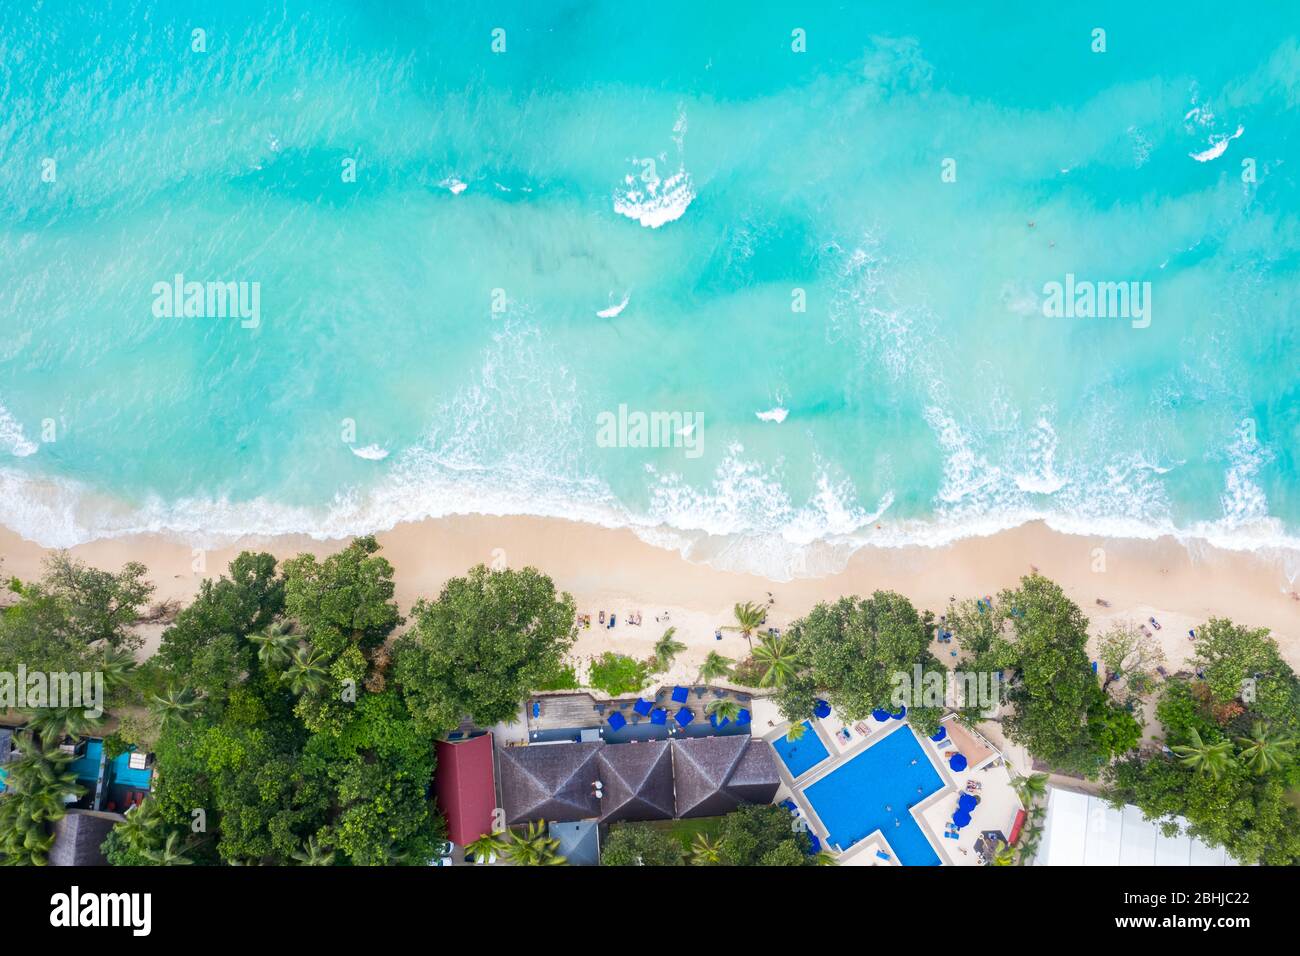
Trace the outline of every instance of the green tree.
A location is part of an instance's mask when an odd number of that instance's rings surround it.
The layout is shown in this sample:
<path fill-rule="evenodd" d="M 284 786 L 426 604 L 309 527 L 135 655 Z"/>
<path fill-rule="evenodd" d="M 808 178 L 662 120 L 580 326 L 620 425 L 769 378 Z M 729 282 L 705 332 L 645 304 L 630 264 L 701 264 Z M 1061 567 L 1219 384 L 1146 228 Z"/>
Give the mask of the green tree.
<path fill-rule="evenodd" d="M 91 717 L 83 707 L 58 707 L 38 710 L 28 713 L 27 729 L 33 732 L 44 742 L 58 744 L 68 737 L 78 738 L 86 736 L 104 723 L 104 716 Z"/>
<path fill-rule="evenodd" d="M 718 842 L 705 833 L 701 832 L 696 834 L 691 848 L 690 857 L 691 863 L 695 865 L 718 865 L 720 861 L 720 848 Z"/>
<path fill-rule="evenodd" d="M 249 635 L 248 639 L 256 649 L 258 660 L 263 667 L 275 668 L 287 665 L 297 645 L 297 639 L 292 633 L 292 625 L 287 622 L 281 621 L 272 624 L 257 633 Z"/>
<path fill-rule="evenodd" d="M 171 626 L 164 631 L 157 657 L 172 681 L 193 688 L 214 708 L 220 707 L 229 688 L 234 687 L 253 662 L 252 646 L 246 640 L 247 636 L 263 630 L 282 612 L 284 605 L 284 584 L 276 575 L 276 560 L 267 553 L 242 552 L 229 566 L 229 577 L 203 581 L 196 599 L 180 612 Z"/>
<path fill-rule="evenodd" d="M 480 836 L 465 847 L 466 855 L 474 860 L 476 864 L 485 865 L 491 863 L 504 854 L 507 846 L 505 838 L 499 833 L 488 833 Z"/>
<path fill-rule="evenodd" d="M 1056 584 L 1036 574 L 1022 578 L 1020 589 L 1003 593 L 1001 604 L 1017 611 L 1007 618 L 1014 634 L 1014 679 L 1008 696 L 1015 712 L 1003 722 L 1008 735 L 1040 759 L 1058 769 L 1095 776 L 1109 755 L 1107 735 L 1113 728 L 1096 726 L 1111 719 L 1113 712 L 1097 706 L 1100 690 L 1091 669 L 1087 648 L 1087 618 Z M 1094 717 L 1093 729 L 1088 728 L 1090 711 Z"/>
<path fill-rule="evenodd" d="M 308 553 L 284 562 L 285 613 L 301 626 L 305 638 L 331 662 L 350 645 L 369 651 L 381 646 L 402 621 L 393 597 L 394 589 L 392 564 L 376 553 L 381 549 L 373 536 L 356 538 L 346 549 L 321 561 Z"/>
<path fill-rule="evenodd" d="M 723 817 L 719 834 L 719 856 L 721 864 L 731 866 L 784 865 L 811 865 L 813 861 L 809 855 L 811 845 L 806 833 L 791 827 L 791 814 L 783 807 L 770 805 L 745 805 Z"/>
<path fill-rule="evenodd" d="M 679 641 L 675 640 L 676 627 L 668 627 L 654 646 L 655 667 L 661 671 L 667 670 L 676 656 L 686 649 L 686 645 Z"/>
<path fill-rule="evenodd" d="M 1250 736 L 1237 738 L 1237 743 L 1242 749 L 1239 755 L 1240 759 L 1257 774 L 1262 776 L 1282 770 L 1290 760 L 1296 741 L 1292 738 L 1275 736 L 1262 720 L 1253 723 Z"/>
<path fill-rule="evenodd" d="M 737 718 L 741 709 L 740 702 L 731 697 L 715 698 L 705 706 L 705 715 L 716 718 L 719 723 L 724 720 L 733 721 Z"/>
<path fill-rule="evenodd" d="M 313 835 L 307 839 L 300 850 L 294 851 L 290 856 L 301 865 L 312 866 L 330 866 L 334 864 L 336 853 L 323 844 Z"/>
<path fill-rule="evenodd" d="M 326 685 L 329 673 L 325 665 L 327 655 L 309 646 L 298 645 L 293 649 L 289 663 L 284 675 L 284 680 L 291 691 L 297 696 L 309 693 L 319 693 Z"/>
<path fill-rule="evenodd" d="M 701 667 L 697 678 L 700 683 L 706 683 L 731 677 L 734 661 L 716 652 L 710 651 Z"/>
<path fill-rule="evenodd" d="M 1189 733 L 1191 743 L 1184 745 L 1175 745 L 1170 748 L 1188 767 L 1200 773 L 1207 773 L 1213 777 L 1219 777 L 1233 762 L 1233 745 L 1227 740 L 1208 742 L 1204 741 L 1196 729 L 1192 728 Z"/>
<path fill-rule="evenodd" d="M 192 719 L 203 702 L 188 688 L 169 687 L 163 694 L 152 696 L 151 705 L 163 729 L 177 723 L 186 723 Z"/>
<path fill-rule="evenodd" d="M 752 651 L 752 639 L 755 632 L 766 620 L 766 608 L 753 602 L 747 602 L 743 604 L 735 604 L 734 613 L 736 624 L 724 626 L 724 629 L 739 631 L 746 639 Z"/>
<path fill-rule="evenodd" d="M 660 829 L 642 824 L 625 823 L 612 826 L 602 851 L 600 862 L 602 866 L 678 866 L 685 865 L 682 844 L 670 834 Z"/>
<path fill-rule="evenodd" d="M 767 635 L 760 639 L 758 645 L 753 651 L 753 657 L 763 669 L 759 687 L 782 687 L 794 677 L 798 669 L 798 652 L 794 641 L 787 636 Z"/>
<path fill-rule="evenodd" d="M 868 600 L 848 596 L 832 604 L 820 603 L 805 617 L 794 623 L 788 632 L 808 672 L 788 680 L 788 688 L 777 696 L 785 718 L 801 722 L 810 712 L 817 687 L 847 722 L 862 719 L 878 708 L 893 709 L 898 688 L 911 685 L 918 664 L 924 673 L 944 671 L 929 649 L 932 629 L 931 614 L 920 614 L 906 598 L 896 593 L 876 591 Z M 935 725 L 944 712 L 941 706 L 912 706 L 908 710 L 919 730 Z"/>
<path fill-rule="evenodd" d="M 559 841 L 548 836 L 544 821 L 533 821 L 524 832 L 511 831 L 505 853 L 513 864 L 523 866 L 537 866 L 564 865 L 568 861 L 558 853 Z"/>
<path fill-rule="evenodd" d="M 194 861 L 188 856 L 188 848 L 180 842 L 180 836 L 178 832 L 174 831 L 169 833 L 161 847 L 143 850 L 141 855 L 155 865 L 164 866 L 192 865 Z"/>
<path fill-rule="evenodd" d="M 482 727 L 515 718 L 520 702 L 534 686 L 556 671 L 575 640 L 575 605 L 569 593 L 557 594 L 550 579 L 534 569 L 490 571 L 480 564 L 465 577 L 448 580 L 436 602 L 419 601 L 414 610 L 415 626 L 398 640 L 394 651 L 395 677 L 412 712 L 426 728 L 436 733 L 454 729 L 466 714 Z"/>
<path fill-rule="evenodd" d="M 45 865 L 55 840 L 53 825 L 67 814 L 66 797 L 78 798 L 85 793 L 70 768 L 73 757 L 59 749 L 55 741 L 41 746 L 30 734 L 22 733 L 15 739 L 18 753 L 7 766 L 6 790 L 0 801 L 0 860 L 9 865 Z"/>

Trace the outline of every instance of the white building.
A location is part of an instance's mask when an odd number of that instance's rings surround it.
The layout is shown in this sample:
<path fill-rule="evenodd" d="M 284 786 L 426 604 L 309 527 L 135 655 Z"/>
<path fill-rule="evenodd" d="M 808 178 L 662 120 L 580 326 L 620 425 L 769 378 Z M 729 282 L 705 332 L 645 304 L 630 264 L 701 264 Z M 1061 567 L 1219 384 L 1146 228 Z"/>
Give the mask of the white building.
<path fill-rule="evenodd" d="M 1238 865 L 1223 849 L 1211 847 L 1184 834 L 1171 838 L 1162 833 L 1159 824 L 1146 821 L 1137 807 L 1129 805 L 1118 811 L 1101 797 L 1050 786 L 1043 834 L 1034 864 L 1041 866 L 1118 866 L 1141 865 L 1172 866 L 1211 866 Z M 1176 818 L 1181 827 L 1187 822 Z"/>

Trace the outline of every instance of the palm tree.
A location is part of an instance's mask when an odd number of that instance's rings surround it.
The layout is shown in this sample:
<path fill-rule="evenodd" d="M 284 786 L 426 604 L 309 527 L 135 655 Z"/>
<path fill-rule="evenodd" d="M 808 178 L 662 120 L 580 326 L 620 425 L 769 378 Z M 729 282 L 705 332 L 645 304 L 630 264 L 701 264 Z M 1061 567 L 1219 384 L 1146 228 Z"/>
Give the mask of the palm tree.
<path fill-rule="evenodd" d="M 793 642 L 788 636 L 767 635 L 760 639 L 758 647 L 753 650 L 753 656 L 764 668 L 759 683 L 759 687 L 783 687 L 797 672 L 797 652 Z"/>
<path fill-rule="evenodd" d="M 142 849 L 142 856 L 154 864 L 162 866 L 190 865 L 194 862 L 185 855 L 187 848 L 179 845 L 179 832 L 173 831 L 167 837 L 162 847 L 157 849 Z"/>
<path fill-rule="evenodd" d="M 1012 848 L 1003 840 L 999 840 L 994 850 L 990 861 L 990 865 L 995 866 L 1012 866 L 1016 864 L 1017 856 L 1016 851 Z"/>
<path fill-rule="evenodd" d="M 556 852 L 559 846 L 559 841 L 547 835 L 543 821 L 534 821 L 528 825 L 526 833 L 511 832 L 510 842 L 505 849 L 505 853 L 514 864 L 524 866 L 566 865 L 568 860 Z"/>
<path fill-rule="evenodd" d="M 302 848 L 290 854 L 291 858 L 306 866 L 331 866 L 335 858 L 335 852 L 319 841 L 316 836 L 312 834 L 305 842 Z"/>
<path fill-rule="evenodd" d="M 1250 737 L 1238 737 L 1237 742 L 1243 749 L 1239 752 L 1239 757 L 1245 765 L 1261 776 L 1281 769 L 1289 760 L 1296 741 L 1292 738 L 1273 736 L 1269 728 L 1261 721 L 1255 721 L 1252 725 Z"/>
<path fill-rule="evenodd" d="M 730 721 L 735 720 L 741 709 L 740 703 L 732 697 L 713 699 L 706 705 L 705 710 L 706 715 L 716 718 L 716 722 L 721 723 L 724 719 Z"/>
<path fill-rule="evenodd" d="M 796 742 L 803 737 L 808 727 L 807 722 L 796 722 L 791 723 L 786 735 L 786 739 L 791 742 Z"/>
<path fill-rule="evenodd" d="M 110 648 L 103 655 L 98 663 L 99 670 L 103 672 L 106 686 L 111 689 L 129 683 L 137 664 L 134 654 L 127 650 Z"/>
<path fill-rule="evenodd" d="M 710 651 L 699 671 L 698 682 L 707 683 L 717 679 L 728 678 L 732 675 L 732 666 L 734 662 L 730 659 L 716 652 Z"/>
<path fill-rule="evenodd" d="M 155 714 L 159 717 L 161 729 L 165 729 L 173 723 L 186 724 L 192 719 L 202 701 L 189 688 L 170 686 L 164 695 L 150 695 Z"/>
<path fill-rule="evenodd" d="M 138 805 L 127 810 L 124 822 L 118 825 L 118 830 L 132 847 L 139 849 L 151 846 L 162 822 L 157 802 L 154 798 L 150 797 Z"/>
<path fill-rule="evenodd" d="M 1232 762 L 1232 745 L 1230 741 L 1224 740 L 1213 743 L 1204 743 L 1198 730 L 1194 727 L 1189 730 L 1192 744 L 1175 746 L 1170 748 L 1186 766 L 1193 768 L 1199 773 L 1208 772 L 1210 776 L 1217 779 Z"/>
<path fill-rule="evenodd" d="M 817 852 L 812 858 L 814 865 L 821 866 L 837 866 L 838 862 L 835 856 L 828 851 L 823 849 Z"/>
<path fill-rule="evenodd" d="M 701 832 L 696 835 L 691 847 L 690 856 L 691 863 L 695 865 L 718 865 L 720 861 L 720 846 L 719 842 L 709 837 L 706 833 Z"/>
<path fill-rule="evenodd" d="M 466 850 L 467 855 L 472 856 L 476 864 L 484 865 L 493 863 L 499 856 L 504 854 L 507 848 L 506 840 L 500 833 L 489 833 L 482 835 L 467 845 Z"/>
<path fill-rule="evenodd" d="M 1047 789 L 1048 775 L 1044 773 L 1037 773 L 1026 776 L 1017 776 L 1012 779 L 1012 785 L 1025 806 L 1032 806 L 1039 798 L 1045 794 Z"/>
<path fill-rule="evenodd" d="M 79 737 L 86 736 L 105 721 L 103 715 L 91 718 L 84 709 L 79 707 L 48 708 L 32 712 L 29 716 L 28 729 L 34 732 L 42 742 L 54 745 L 61 743 L 66 737 Z"/>
<path fill-rule="evenodd" d="M 47 855 L 56 840 L 51 826 L 66 815 L 68 797 L 75 799 L 84 793 L 70 767 L 73 756 L 63 752 L 53 742 L 40 747 L 31 733 L 22 733 L 18 739 L 20 754 L 8 764 L 5 795 L 0 799 L 0 854 L 6 863 L 22 865 L 46 865 Z"/>
<path fill-rule="evenodd" d="M 735 604 L 734 613 L 737 622 L 736 625 L 726 625 L 727 630 L 738 630 L 746 639 L 752 651 L 752 637 L 755 632 L 766 620 L 766 608 L 752 602 L 747 602 L 743 604 Z"/>
<path fill-rule="evenodd" d="M 284 675 L 284 679 L 288 682 L 291 691 L 296 695 L 300 696 L 305 692 L 315 693 L 320 691 L 325 684 L 328 673 L 323 665 L 324 654 L 313 649 L 309 645 L 294 647 L 291 661 Z"/>
<path fill-rule="evenodd" d="M 292 623 L 277 622 L 268 626 L 259 633 L 249 635 L 248 640 L 257 647 L 258 660 L 265 667 L 276 667 L 287 663 L 296 644 L 296 638 L 291 635 Z"/>
<path fill-rule="evenodd" d="M 657 669 L 661 671 L 667 670 L 676 656 L 686 649 L 686 645 L 674 639 L 676 627 L 669 627 L 654 646 L 654 655 Z"/>

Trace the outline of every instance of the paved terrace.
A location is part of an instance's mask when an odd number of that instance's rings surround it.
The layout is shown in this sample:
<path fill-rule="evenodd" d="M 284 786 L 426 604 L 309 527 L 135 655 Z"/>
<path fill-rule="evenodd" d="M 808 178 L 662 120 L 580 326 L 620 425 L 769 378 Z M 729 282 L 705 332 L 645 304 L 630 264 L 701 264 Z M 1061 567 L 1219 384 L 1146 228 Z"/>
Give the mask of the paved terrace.
<path fill-rule="evenodd" d="M 550 731 L 600 727 L 611 712 L 621 711 L 629 723 L 634 725 L 646 720 L 634 711 L 633 706 L 640 696 L 669 711 L 669 719 L 683 705 L 672 701 L 671 696 L 676 685 L 665 684 L 637 695 L 601 699 L 587 692 L 550 692 L 534 694 L 524 707 L 528 734 Z M 738 701 L 742 707 L 750 708 L 753 702 L 750 694 L 709 685 L 686 685 L 689 695 L 686 706 L 694 712 L 696 722 L 708 720 L 704 708 L 714 699 L 729 697 Z M 533 701 L 540 705 L 540 713 L 534 718 Z"/>

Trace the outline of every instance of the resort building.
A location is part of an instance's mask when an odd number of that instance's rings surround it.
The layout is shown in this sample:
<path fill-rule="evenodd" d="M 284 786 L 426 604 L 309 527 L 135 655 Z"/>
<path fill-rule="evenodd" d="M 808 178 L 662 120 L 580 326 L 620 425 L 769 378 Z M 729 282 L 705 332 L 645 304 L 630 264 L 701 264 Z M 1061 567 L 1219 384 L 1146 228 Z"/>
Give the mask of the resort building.
<path fill-rule="evenodd" d="M 770 747 L 746 735 L 608 744 L 603 741 L 543 744 L 501 749 L 499 753 L 502 806 L 509 826 L 536 820 L 567 822 L 596 819 L 603 823 L 658 820 L 719 815 L 746 803 L 771 803 L 780 782 Z"/>
<path fill-rule="evenodd" d="M 1042 838 L 1034 863 L 1039 866 L 1234 866 L 1239 865 L 1224 849 L 1211 847 L 1183 832 L 1173 837 L 1165 836 L 1159 823 L 1144 820 L 1141 810 L 1131 805 L 1118 809 L 1099 796 L 1051 786 L 1048 791 L 1047 809 Z M 1175 818 L 1180 827 L 1185 827 L 1187 821 Z"/>
<path fill-rule="evenodd" d="M 489 732 L 435 742 L 436 770 L 434 780 L 435 797 L 447 823 L 449 840 L 462 847 L 494 829 L 494 811 L 497 806 L 494 767 L 493 735 Z"/>
<path fill-rule="evenodd" d="M 102 844 L 114 826 L 125 819 L 122 814 L 73 809 L 53 825 L 55 840 L 48 854 L 49 866 L 107 866 L 107 860 L 102 851 Z"/>

